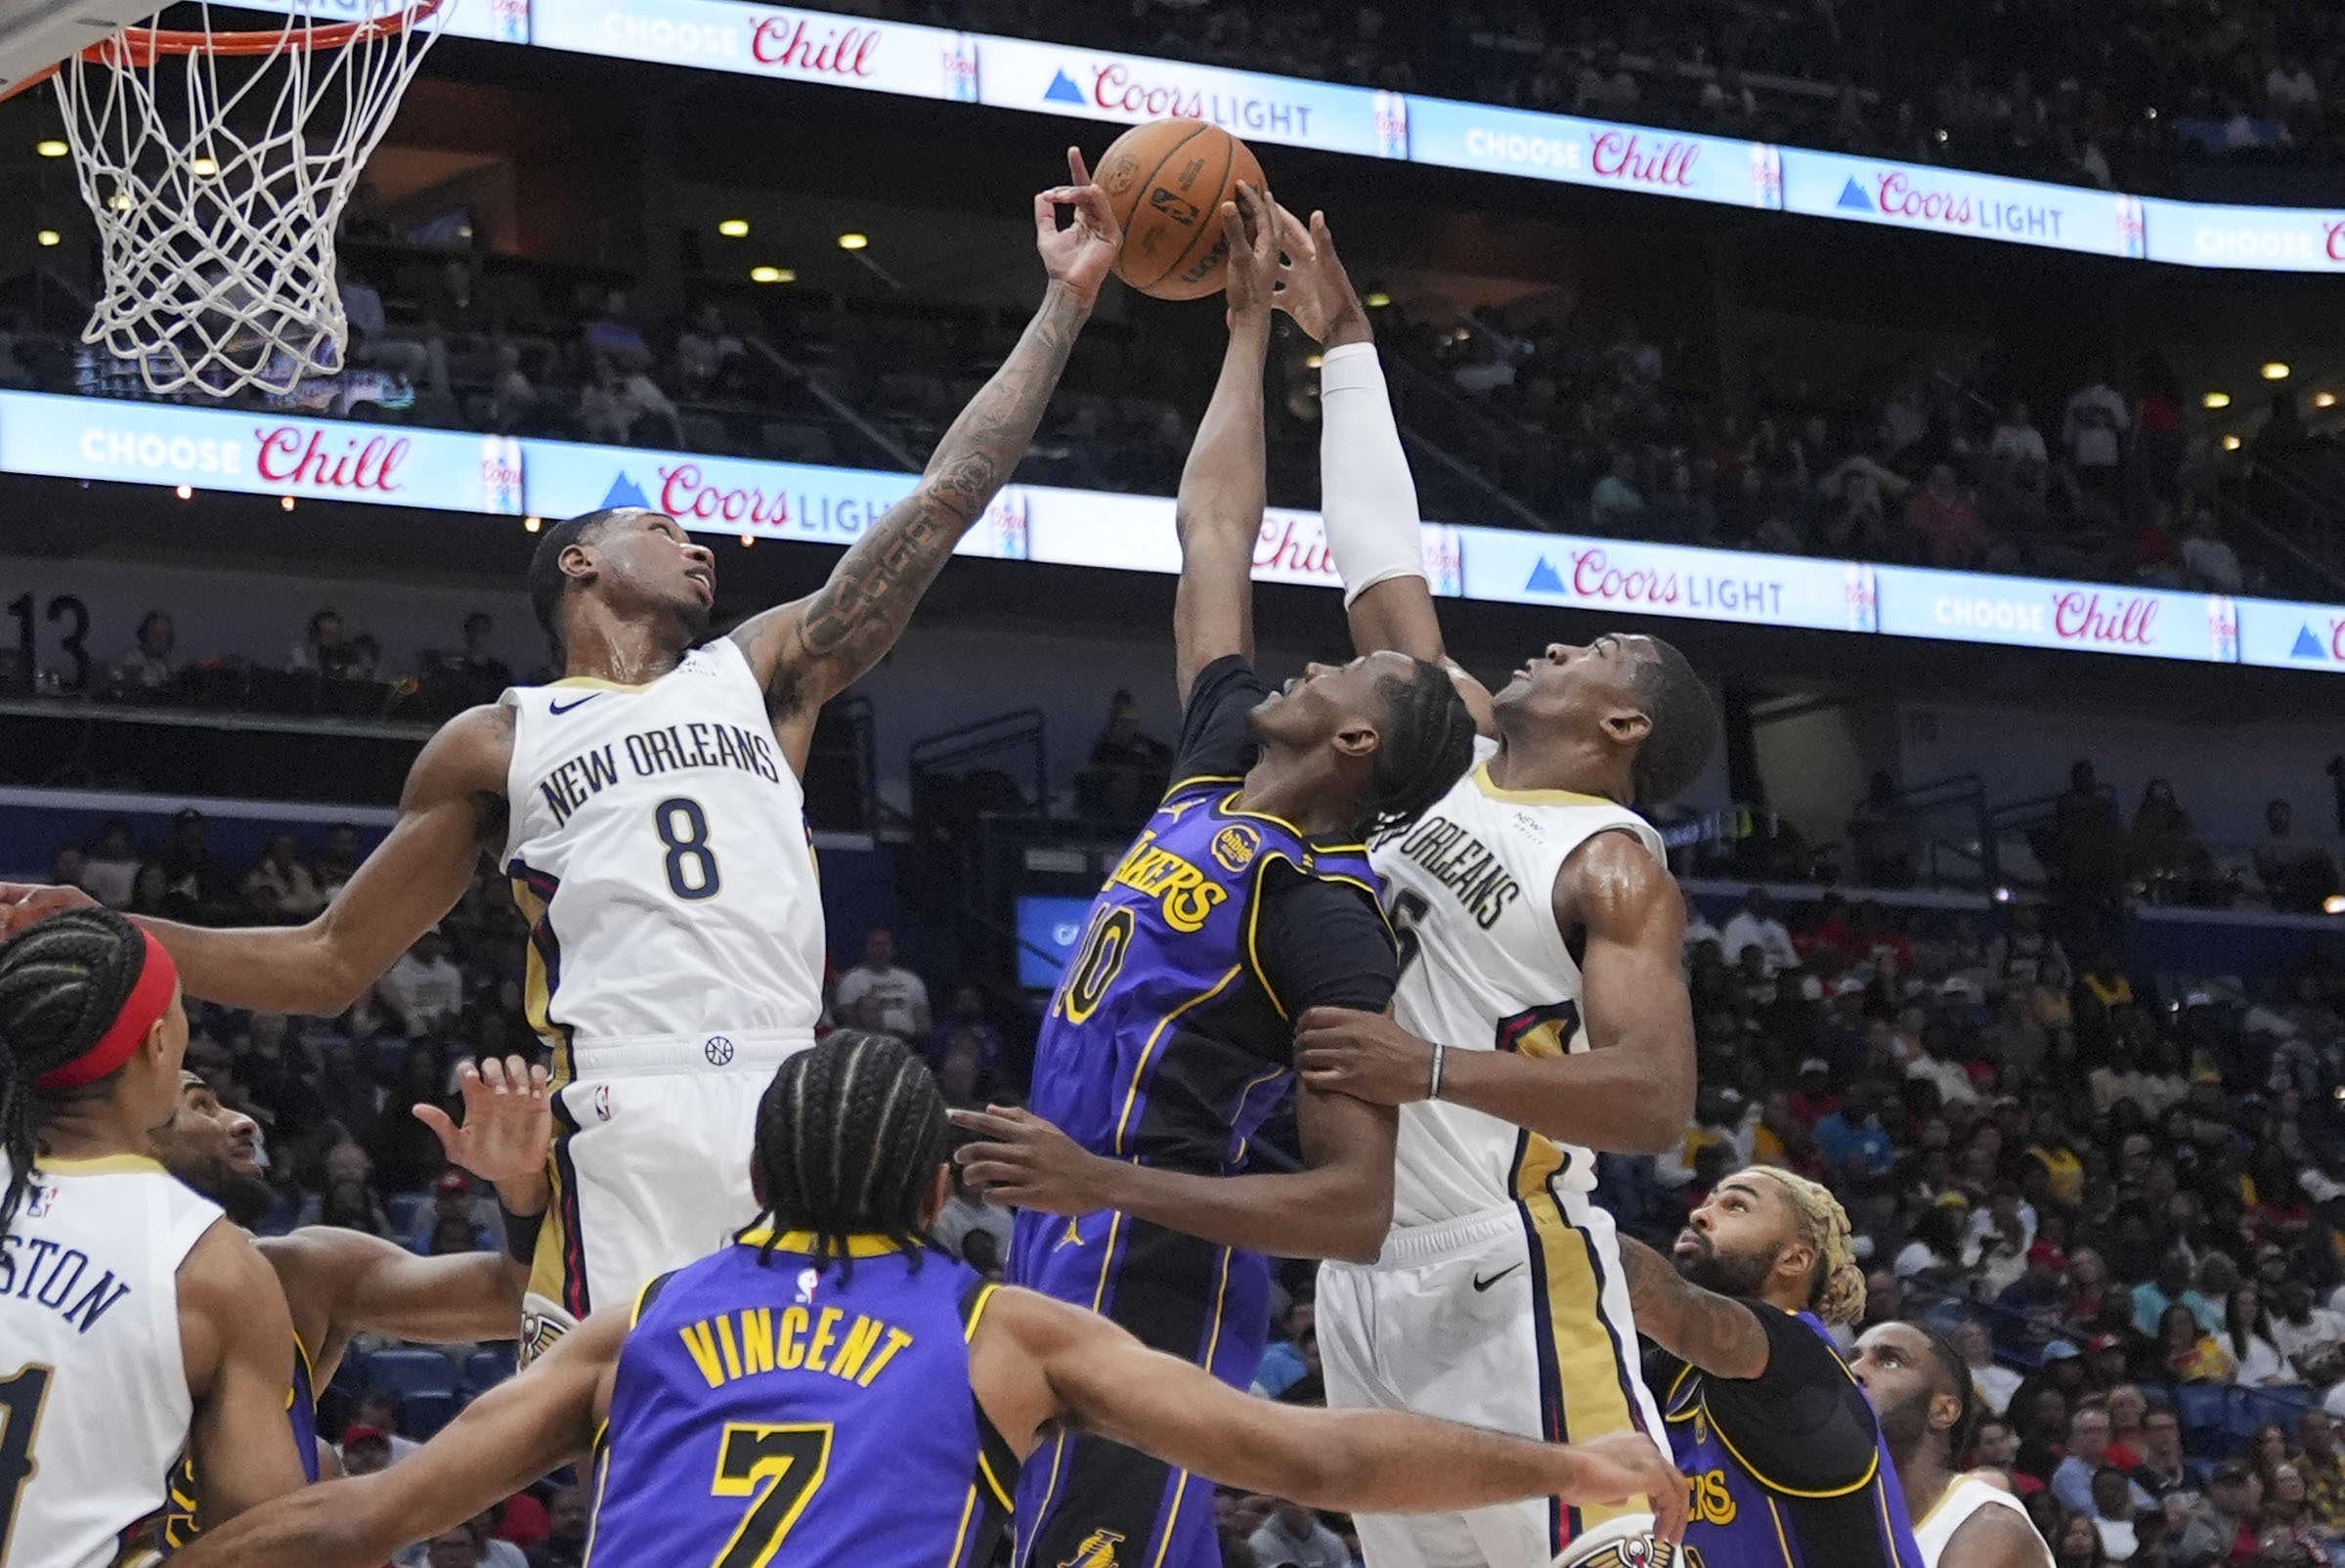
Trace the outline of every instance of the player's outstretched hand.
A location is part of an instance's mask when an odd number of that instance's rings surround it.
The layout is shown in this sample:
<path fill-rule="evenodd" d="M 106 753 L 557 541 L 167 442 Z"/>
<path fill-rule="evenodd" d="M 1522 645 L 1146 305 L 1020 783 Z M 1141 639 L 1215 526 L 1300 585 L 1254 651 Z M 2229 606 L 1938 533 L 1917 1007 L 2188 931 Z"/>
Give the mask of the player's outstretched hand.
<path fill-rule="evenodd" d="M 0 883 L 0 936 L 11 935 L 43 918 L 67 908 L 94 906 L 99 901 L 78 887 Z"/>
<path fill-rule="evenodd" d="M 1382 1014 L 1335 1007 L 1318 1007 L 1307 1010 L 1296 1023 L 1295 1068 L 1304 1082 L 1319 1090 L 1342 1093 L 1376 1105 L 1399 1106 L 1427 1098 L 1431 1087 L 1432 1047 Z"/>
<path fill-rule="evenodd" d="M 1661 1449 L 1641 1432 L 1624 1431 L 1571 1445 L 1576 1470 L 1585 1472 L 1562 1501 L 1574 1505 L 1611 1505 L 1641 1497 L 1649 1500 L 1656 1517 L 1654 1535 L 1673 1545 L 1682 1541 L 1689 1511 L 1690 1494 L 1686 1480 Z"/>
<path fill-rule="evenodd" d="M 463 1100 L 463 1119 L 459 1126 L 438 1105 L 416 1104 L 412 1112 L 434 1132 L 450 1161 L 492 1183 L 523 1182 L 543 1168 L 552 1137 L 549 1080 L 543 1066 L 530 1066 L 518 1055 L 460 1065 L 457 1079 Z"/>
<path fill-rule="evenodd" d="M 1094 302 L 1118 254 L 1121 242 L 1121 230 L 1107 193 L 1093 182 L 1079 149 L 1070 147 L 1067 153 L 1071 183 L 1041 192 L 1034 200 L 1037 246 L 1050 279 L 1075 294 L 1087 306 Z M 1059 208 L 1072 207 L 1073 223 L 1063 230 L 1059 225 Z"/>
<path fill-rule="evenodd" d="M 1225 292 L 1229 325 L 1234 326 L 1241 317 L 1268 317 L 1279 272 L 1281 238 L 1273 215 L 1279 210 L 1267 192 L 1242 182 L 1237 186 L 1236 199 L 1222 202 L 1219 211 L 1227 253 Z"/>
<path fill-rule="evenodd" d="M 1283 259 L 1279 271 L 1274 302 L 1307 334 L 1325 347 L 1372 340 L 1372 331 L 1366 312 L 1337 254 L 1323 212 L 1314 211 L 1308 226 L 1285 208 L 1274 209 Z"/>
<path fill-rule="evenodd" d="M 1007 1206 L 1078 1216 L 1106 1206 L 1101 1179 L 1109 1163 L 1082 1149 L 1054 1124 L 1022 1108 L 990 1106 L 985 1111 L 954 1110 L 947 1112 L 953 1124 L 985 1140 L 966 1144 L 954 1154 L 965 1181 Z"/>

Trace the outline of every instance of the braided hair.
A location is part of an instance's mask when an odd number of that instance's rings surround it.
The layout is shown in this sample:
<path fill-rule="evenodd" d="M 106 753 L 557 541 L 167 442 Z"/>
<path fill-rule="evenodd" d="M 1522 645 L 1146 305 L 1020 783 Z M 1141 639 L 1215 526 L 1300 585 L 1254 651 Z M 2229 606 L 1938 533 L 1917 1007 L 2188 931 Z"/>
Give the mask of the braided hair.
<path fill-rule="evenodd" d="M 8 1164 L 7 1186 L 0 1196 L 0 1237 L 5 1235 L 29 1189 L 39 1150 L 37 1129 L 61 1107 L 79 1099 L 104 1097 L 123 1069 L 72 1090 L 41 1090 L 36 1079 L 86 1055 L 112 1024 L 129 999 L 147 961 L 145 936 L 125 917 L 105 908 L 72 908 L 42 919 L 0 943 L 0 1146 Z"/>
<path fill-rule="evenodd" d="M 1370 788 L 1363 836 L 1371 839 L 1410 825 L 1464 774 L 1471 762 L 1477 725 L 1447 668 L 1429 661 L 1412 658 L 1410 675 L 1384 675 L 1375 682 L 1375 693 L 1384 710 L 1385 726 L 1372 761 Z"/>
<path fill-rule="evenodd" d="M 762 1209 L 760 1216 L 776 1236 L 785 1231 L 811 1231 L 817 1257 L 839 1262 L 843 1279 L 851 1267 L 848 1237 L 877 1233 L 919 1254 L 926 1241 L 923 1208 L 949 1152 L 950 1129 L 943 1098 L 926 1063 L 895 1036 L 843 1028 L 785 1060 L 759 1104 L 753 1160 Z M 775 1242 L 768 1239 L 760 1256 L 769 1257 Z"/>

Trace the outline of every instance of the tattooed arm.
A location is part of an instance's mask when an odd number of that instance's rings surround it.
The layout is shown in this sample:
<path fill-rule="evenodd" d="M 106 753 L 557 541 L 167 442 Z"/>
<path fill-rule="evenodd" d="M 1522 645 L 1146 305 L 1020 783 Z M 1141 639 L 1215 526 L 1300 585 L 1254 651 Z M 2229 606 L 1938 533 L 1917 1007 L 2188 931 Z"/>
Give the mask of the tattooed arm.
<path fill-rule="evenodd" d="M 1694 1285 L 1683 1279 L 1670 1261 L 1635 1240 L 1622 1235 L 1618 1243 L 1628 1278 L 1636 1330 L 1665 1350 L 1707 1373 L 1738 1381 L 1758 1378 L 1765 1372 L 1770 1359 L 1770 1339 L 1757 1314 L 1745 1303 Z"/>
<path fill-rule="evenodd" d="M 750 618 L 732 633 L 764 687 L 778 736 L 793 768 L 803 772 L 818 710 L 877 663 L 896 641 L 922 594 L 1021 459 L 1120 244 L 1119 229 L 1106 194 L 1091 183 L 1077 150 L 1068 150 L 1073 183 L 1041 193 L 1034 200 L 1037 242 L 1049 279 L 1043 303 L 1002 367 L 945 432 L 915 490 L 873 524 L 813 595 Z M 1059 229 L 1058 208 L 1072 206 L 1074 224 Z"/>

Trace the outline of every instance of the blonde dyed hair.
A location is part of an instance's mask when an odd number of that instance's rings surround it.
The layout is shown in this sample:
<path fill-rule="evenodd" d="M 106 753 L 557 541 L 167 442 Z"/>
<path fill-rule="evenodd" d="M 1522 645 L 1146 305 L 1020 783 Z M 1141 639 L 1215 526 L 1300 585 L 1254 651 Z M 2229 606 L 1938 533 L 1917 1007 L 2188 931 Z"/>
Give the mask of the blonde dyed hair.
<path fill-rule="evenodd" d="M 1853 1231 L 1843 1204 L 1822 1184 L 1777 1166 L 1754 1165 L 1737 1174 L 1769 1179 L 1782 1190 L 1797 1219 L 1801 1239 L 1815 1249 L 1820 1260 L 1809 1308 L 1830 1325 L 1851 1325 L 1862 1319 L 1866 1298 L 1865 1279 L 1853 1256 Z"/>

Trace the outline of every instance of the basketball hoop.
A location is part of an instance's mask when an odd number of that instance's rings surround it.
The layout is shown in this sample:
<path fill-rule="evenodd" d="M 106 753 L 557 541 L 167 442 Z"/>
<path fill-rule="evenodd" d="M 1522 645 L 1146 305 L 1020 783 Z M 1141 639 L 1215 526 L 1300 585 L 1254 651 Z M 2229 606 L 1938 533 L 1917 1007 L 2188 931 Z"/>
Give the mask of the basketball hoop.
<path fill-rule="evenodd" d="M 132 26 L 58 65 L 55 75 L 84 197 L 100 233 L 105 289 L 81 338 L 136 365 L 154 393 L 195 390 L 222 397 L 246 387 L 283 394 L 305 377 L 342 370 L 347 327 L 335 277 L 335 228 L 346 198 L 438 30 L 447 0 L 276 0 L 290 9 L 282 27 L 257 30 L 214 29 L 206 0 L 193 29 Z M 330 5 L 356 21 L 325 22 L 313 14 Z"/>

